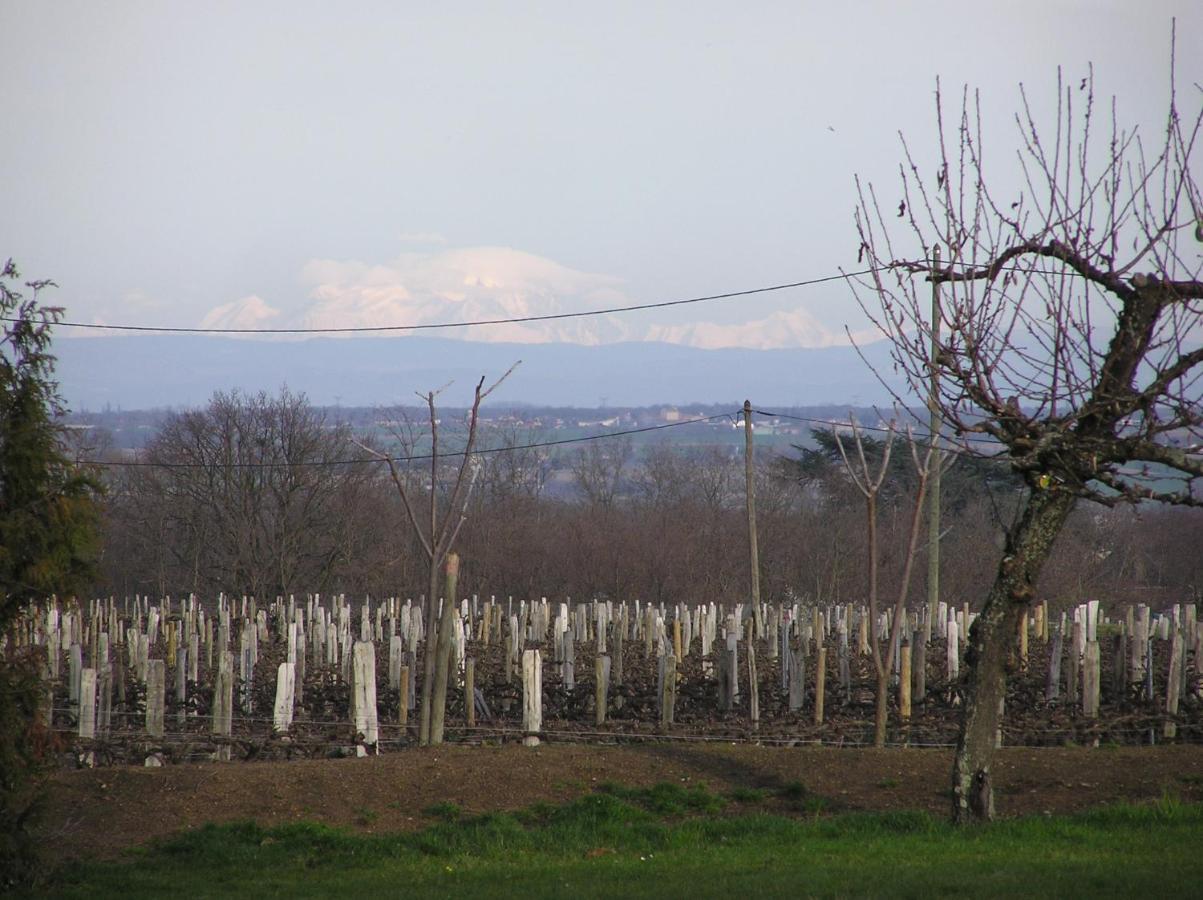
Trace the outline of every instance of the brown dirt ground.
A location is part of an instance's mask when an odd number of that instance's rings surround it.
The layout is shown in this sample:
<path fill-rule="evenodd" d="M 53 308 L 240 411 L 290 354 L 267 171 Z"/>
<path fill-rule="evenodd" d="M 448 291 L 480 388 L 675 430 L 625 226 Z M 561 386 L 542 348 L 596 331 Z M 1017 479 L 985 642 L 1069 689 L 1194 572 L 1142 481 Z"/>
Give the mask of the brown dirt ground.
<path fill-rule="evenodd" d="M 719 794 L 742 788 L 773 789 L 799 781 L 833 810 L 924 809 L 939 815 L 947 811 L 950 750 L 777 748 L 750 745 L 649 743 L 636 745 L 448 746 L 410 750 L 362 759 L 183 765 L 154 768 L 121 767 L 57 772 L 52 778 L 39 830 L 63 858 L 111 857 L 134 845 L 203 823 L 253 819 L 263 824 L 316 821 L 367 832 L 415 829 L 432 821 L 423 811 L 435 803 L 453 802 L 469 813 L 515 809 L 540 801 L 565 802 L 609 781 L 642 787 L 664 782 L 706 786 Z M 1167 792 L 1184 799 L 1203 800 L 1203 746 L 1000 749 L 994 775 L 998 810 L 1004 816 L 1065 812 L 1116 801 L 1157 799 Z"/>

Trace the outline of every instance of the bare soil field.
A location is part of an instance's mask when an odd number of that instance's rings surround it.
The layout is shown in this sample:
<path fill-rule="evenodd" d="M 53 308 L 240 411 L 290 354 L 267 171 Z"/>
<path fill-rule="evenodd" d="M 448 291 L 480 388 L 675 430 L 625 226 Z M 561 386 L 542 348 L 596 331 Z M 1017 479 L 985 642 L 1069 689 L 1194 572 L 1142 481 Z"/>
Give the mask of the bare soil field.
<path fill-rule="evenodd" d="M 362 759 L 309 759 L 231 764 L 209 763 L 147 768 L 122 767 L 60 771 L 52 776 L 38 830 L 63 858 L 109 858 L 161 836 L 207 823 L 253 820 L 266 825 L 311 820 L 365 832 L 407 830 L 429 825 L 435 804 L 454 804 L 468 814 L 515 809 L 541 802 L 564 802 L 611 782 L 642 787 L 664 782 L 699 786 L 729 797 L 737 810 L 743 797 L 758 796 L 757 809 L 798 814 L 866 810 L 920 809 L 940 816 L 947 809 L 951 751 L 940 749 L 856 749 L 780 747 L 719 743 L 648 743 L 619 745 L 546 744 L 533 749 L 514 744 L 411 749 Z M 1070 748 L 1005 748 L 999 751 L 994 777 L 999 815 L 1017 816 L 1067 812 L 1123 800 L 1140 802 L 1168 796 L 1203 801 L 1203 747 L 1197 746 Z M 803 794 L 812 800 L 804 810 L 784 798 Z"/>

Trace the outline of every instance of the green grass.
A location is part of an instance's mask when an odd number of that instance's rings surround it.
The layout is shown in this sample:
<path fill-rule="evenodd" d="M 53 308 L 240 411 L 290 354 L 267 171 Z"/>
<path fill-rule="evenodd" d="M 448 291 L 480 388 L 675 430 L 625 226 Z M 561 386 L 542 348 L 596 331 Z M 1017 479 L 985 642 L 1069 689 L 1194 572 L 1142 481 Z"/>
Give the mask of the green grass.
<path fill-rule="evenodd" d="M 1075 816 L 1010 820 L 981 829 L 958 830 L 922 812 L 904 812 L 795 818 L 762 813 L 723 815 L 723 802 L 703 789 L 664 785 L 646 790 L 612 786 L 562 806 L 542 805 L 517 813 L 445 819 L 412 834 L 362 835 L 308 823 L 266 829 L 252 823 L 204 827 L 132 853 L 122 862 L 79 865 L 59 872 L 45 894 L 64 897 L 157 897 L 186 892 L 190 897 L 343 895 L 363 891 L 410 896 L 638 897 L 829 896 L 1108 896 L 1153 893 L 1162 896 L 1198 896 L 1203 889 L 1203 859 L 1194 848 L 1203 829 L 1203 806 L 1166 799 L 1150 806 L 1115 806 Z"/>

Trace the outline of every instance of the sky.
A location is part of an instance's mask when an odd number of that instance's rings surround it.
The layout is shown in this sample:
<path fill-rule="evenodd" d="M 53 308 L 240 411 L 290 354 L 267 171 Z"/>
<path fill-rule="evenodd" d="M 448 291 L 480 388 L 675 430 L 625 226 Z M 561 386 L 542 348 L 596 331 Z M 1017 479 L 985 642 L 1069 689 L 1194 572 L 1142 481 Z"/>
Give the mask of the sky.
<path fill-rule="evenodd" d="M 856 266 L 854 175 L 871 181 L 888 197 L 896 193 L 901 131 L 921 156 L 933 141 L 935 79 L 956 97 L 962 84 L 981 91 L 988 141 L 1004 156 L 1015 143 L 1014 111 L 1024 82 L 1038 115 L 1050 114 L 1058 65 L 1074 81 L 1093 63 L 1098 96 L 1115 96 L 1119 119 L 1156 131 L 1166 106 L 1171 17 L 1178 17 L 1179 84 L 1202 81 L 1203 3 L 1066 0 L 991 2 L 574 3 L 38 2 L 0 1 L 0 198 L 0 257 L 13 257 L 28 277 L 53 278 L 60 286 L 46 299 L 67 307 L 70 321 L 169 326 L 300 327 L 388 325 L 566 312 L 705 295 L 817 278 Z M 637 340 L 758 348 L 826 346 L 873 334 L 844 283 L 832 283 L 674 309 L 439 333 L 476 340 L 603 342 Z"/>

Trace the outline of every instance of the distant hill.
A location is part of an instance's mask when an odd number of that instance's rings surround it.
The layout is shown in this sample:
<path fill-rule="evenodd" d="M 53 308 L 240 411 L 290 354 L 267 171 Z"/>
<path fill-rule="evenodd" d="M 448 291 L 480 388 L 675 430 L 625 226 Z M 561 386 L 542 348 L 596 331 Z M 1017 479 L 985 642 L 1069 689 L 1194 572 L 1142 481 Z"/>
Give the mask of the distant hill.
<path fill-rule="evenodd" d="M 299 341 L 257 341 L 218 337 L 156 335 L 63 339 L 55 342 L 61 391 L 72 410 L 97 410 L 109 406 L 128 409 L 201 405 L 217 390 L 274 391 L 283 384 L 307 394 L 316 405 L 369 405 L 414 402 L 413 393 L 455 382 L 442 397 L 446 404 L 464 404 L 479 376 L 496 377 L 519 358 L 524 363 L 494 397 L 498 402 L 572 406 L 676 404 L 751 399 L 758 405 L 889 404 L 889 395 L 853 348 L 766 350 L 722 349 L 704 350 L 674 344 L 646 342 L 599 345 L 487 343 L 414 336 L 352 339 L 316 338 Z M 878 341 L 863 352 L 880 374 L 893 376 L 886 343 Z"/>

